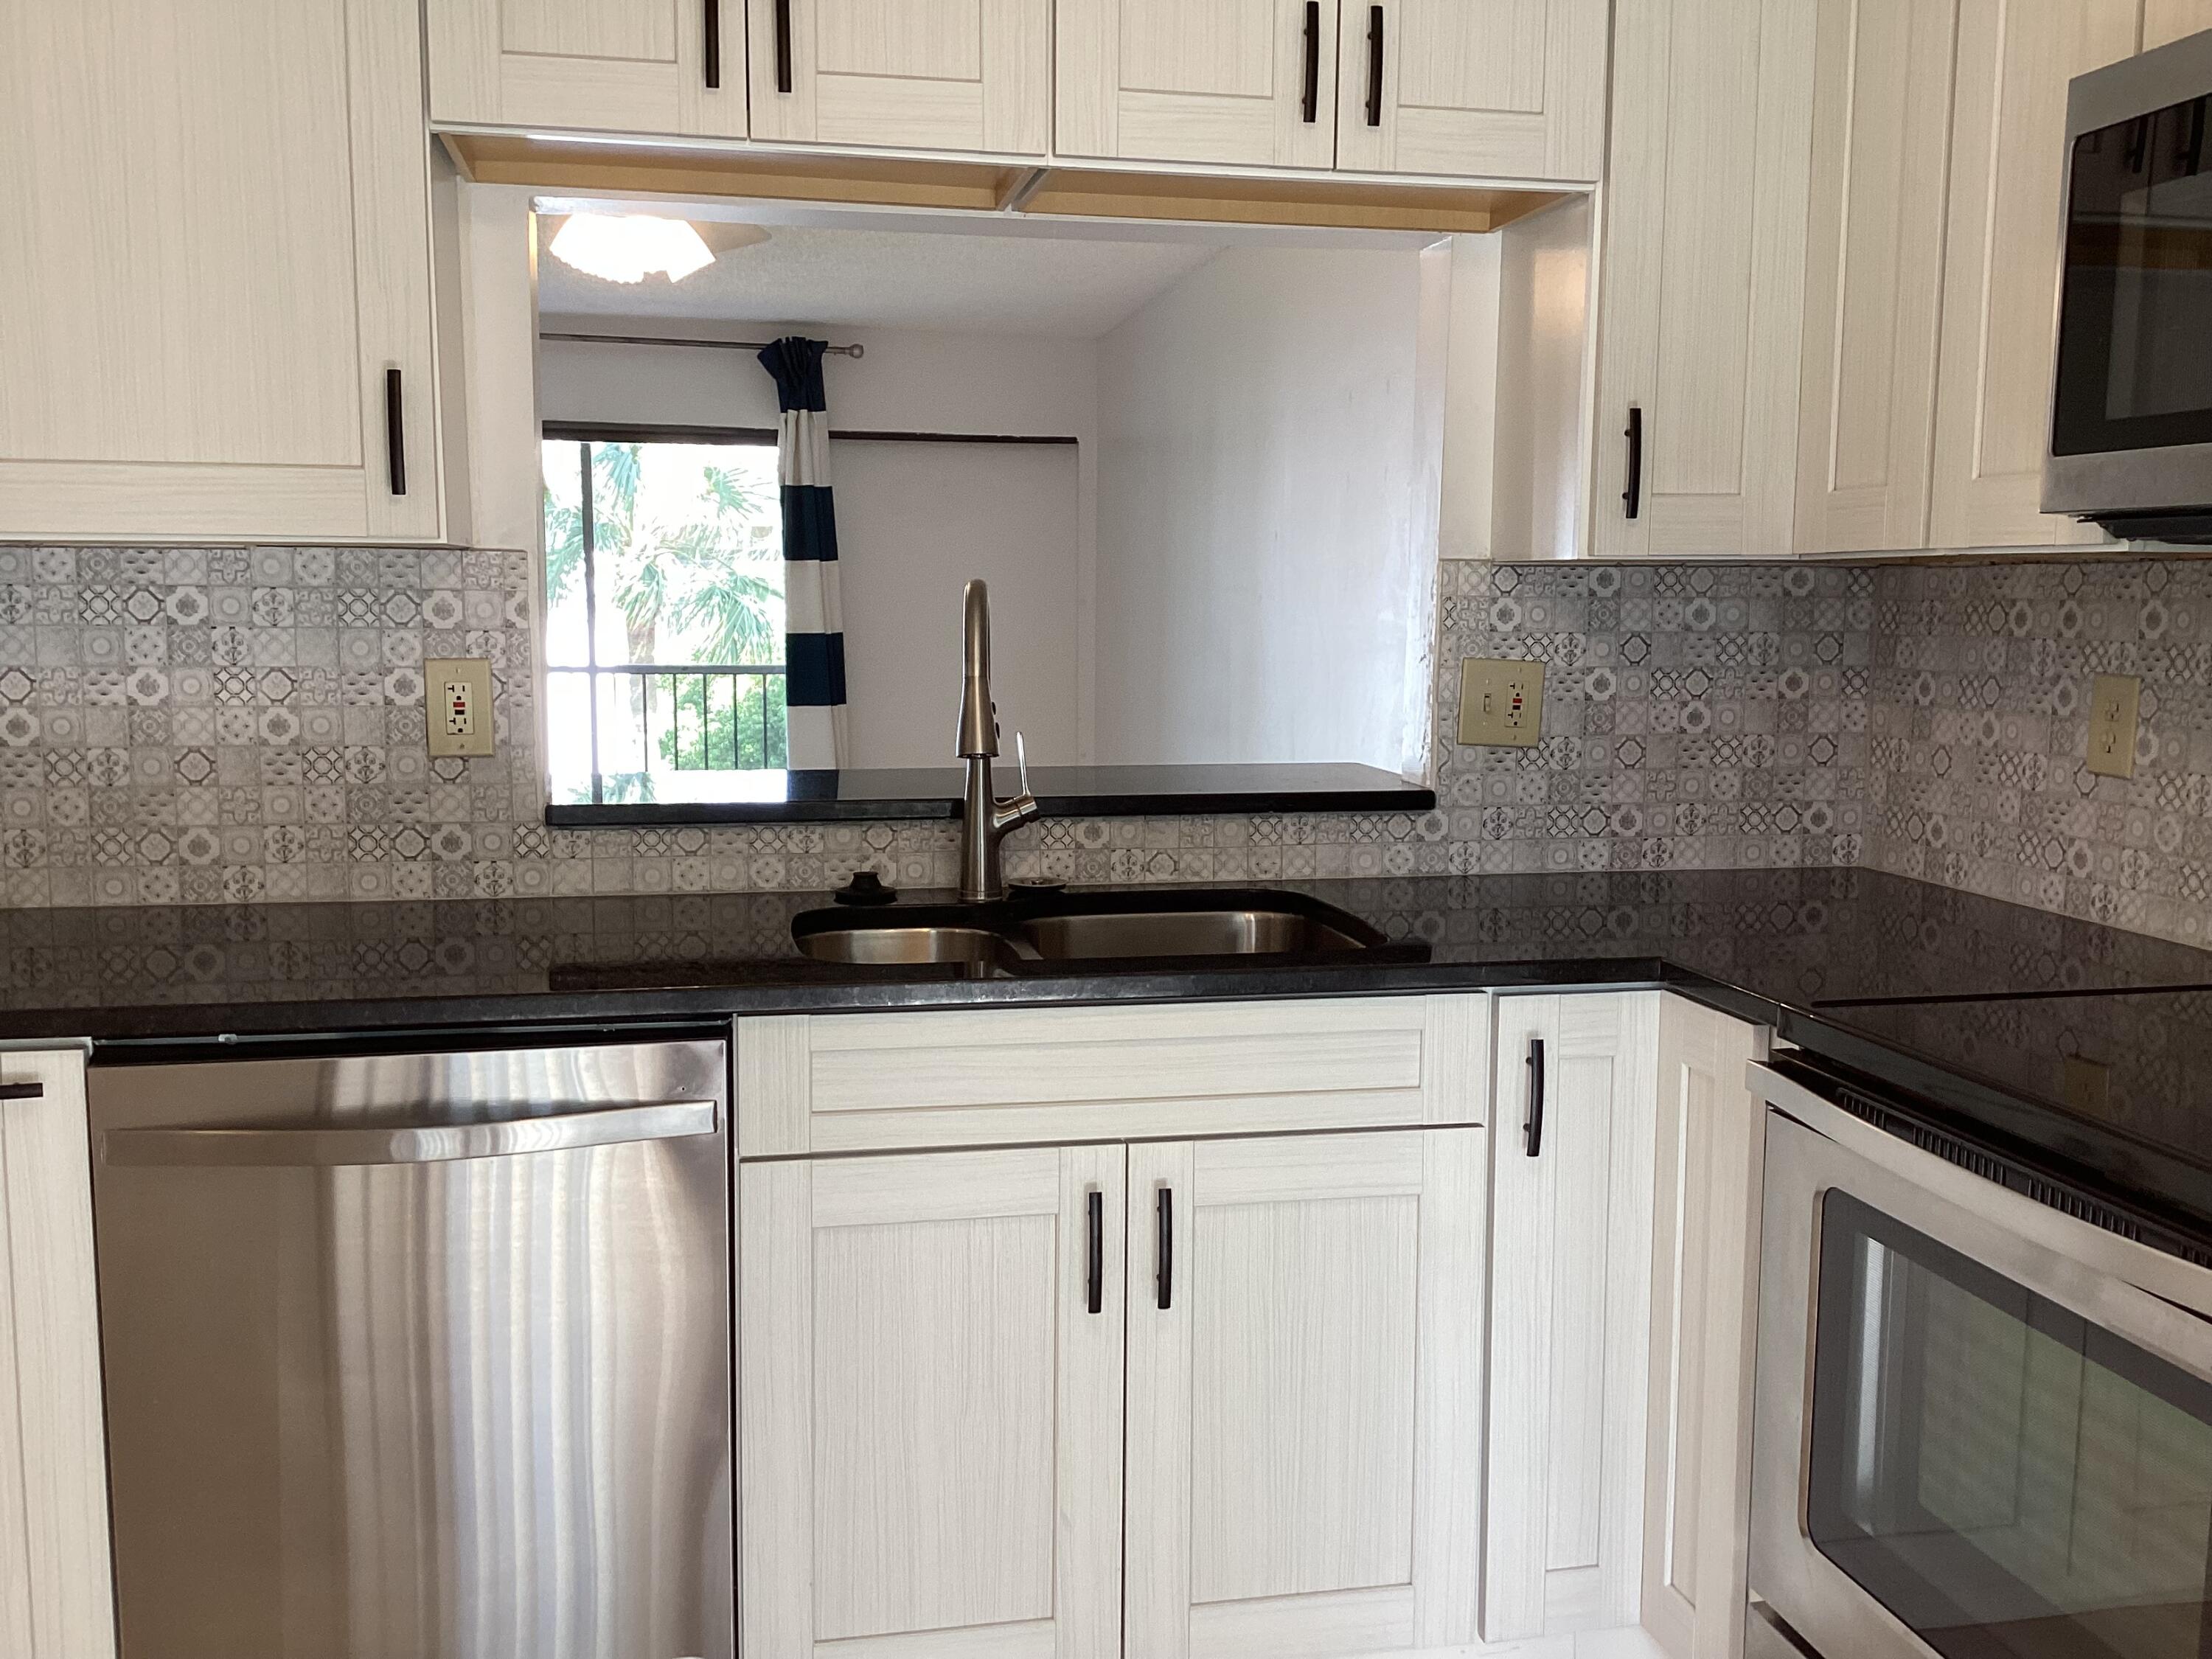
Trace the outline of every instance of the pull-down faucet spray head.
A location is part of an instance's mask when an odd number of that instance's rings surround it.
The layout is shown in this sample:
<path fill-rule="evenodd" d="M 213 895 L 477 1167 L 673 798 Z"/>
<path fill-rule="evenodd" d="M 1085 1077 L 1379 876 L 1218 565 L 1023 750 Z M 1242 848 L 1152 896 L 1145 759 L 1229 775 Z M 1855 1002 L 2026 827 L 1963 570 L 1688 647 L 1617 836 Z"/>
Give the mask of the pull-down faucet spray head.
<path fill-rule="evenodd" d="M 990 622 L 987 585 L 981 579 L 968 580 L 964 589 L 963 678 L 960 710 L 957 754 L 961 758 L 994 757 L 999 754 L 997 726 L 990 686 Z"/>

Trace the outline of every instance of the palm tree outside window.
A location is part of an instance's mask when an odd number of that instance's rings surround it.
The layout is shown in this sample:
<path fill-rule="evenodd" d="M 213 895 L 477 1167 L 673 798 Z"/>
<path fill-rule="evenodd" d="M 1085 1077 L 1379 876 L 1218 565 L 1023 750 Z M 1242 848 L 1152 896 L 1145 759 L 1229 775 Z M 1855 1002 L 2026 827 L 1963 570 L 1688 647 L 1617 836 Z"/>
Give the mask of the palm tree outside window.
<path fill-rule="evenodd" d="M 744 799 L 779 793 L 785 763 L 783 550 L 774 433 L 665 430 L 547 424 L 544 437 L 548 774 L 555 804 Z"/>

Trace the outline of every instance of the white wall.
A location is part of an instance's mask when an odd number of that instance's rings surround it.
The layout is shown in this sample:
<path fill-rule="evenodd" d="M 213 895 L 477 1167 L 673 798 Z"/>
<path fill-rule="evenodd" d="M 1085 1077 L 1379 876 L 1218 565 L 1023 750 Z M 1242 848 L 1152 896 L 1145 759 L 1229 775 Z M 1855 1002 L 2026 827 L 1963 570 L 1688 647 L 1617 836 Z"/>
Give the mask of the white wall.
<path fill-rule="evenodd" d="M 544 319 L 542 326 L 553 331 L 763 338 L 795 331 L 866 347 L 863 359 L 824 359 L 830 428 L 1077 437 L 1078 447 L 837 441 L 833 447 L 846 633 L 853 766 L 951 765 L 958 696 L 961 585 L 975 575 L 992 585 L 995 693 L 1007 735 L 1020 728 L 1039 764 L 1082 762 L 1091 663 L 1088 592 L 1095 520 L 1097 345 L 1093 341 L 962 336 L 813 325 L 673 325 L 666 320 Z M 749 353 L 550 342 L 539 349 L 540 419 L 774 428 L 778 419 L 772 381 Z"/>
<path fill-rule="evenodd" d="M 1097 726 L 1099 763 L 1354 761 L 1415 772 L 1425 763 L 1426 688 L 1408 685 L 1409 640 L 1425 640 L 1435 546 L 1437 424 L 1431 387 L 1416 385 L 1422 321 L 1420 258 L 1416 252 L 1278 248 L 1225 250 L 1100 340 Z"/>

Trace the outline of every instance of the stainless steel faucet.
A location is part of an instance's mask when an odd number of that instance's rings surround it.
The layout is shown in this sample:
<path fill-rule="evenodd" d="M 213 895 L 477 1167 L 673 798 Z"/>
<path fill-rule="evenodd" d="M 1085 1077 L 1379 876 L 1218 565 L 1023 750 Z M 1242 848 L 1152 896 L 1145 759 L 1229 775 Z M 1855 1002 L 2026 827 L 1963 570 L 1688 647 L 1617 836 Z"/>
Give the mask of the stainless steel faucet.
<path fill-rule="evenodd" d="M 991 762 L 999 753 L 996 714 L 990 690 L 989 611 L 986 583 L 980 579 L 969 580 L 964 590 L 964 671 L 959 721 L 958 755 L 968 763 L 960 854 L 960 898 L 964 902 L 979 902 L 1002 899 L 1006 894 L 1000 843 L 1012 830 L 1039 814 L 1038 802 L 1026 789 L 1006 800 L 994 798 Z"/>

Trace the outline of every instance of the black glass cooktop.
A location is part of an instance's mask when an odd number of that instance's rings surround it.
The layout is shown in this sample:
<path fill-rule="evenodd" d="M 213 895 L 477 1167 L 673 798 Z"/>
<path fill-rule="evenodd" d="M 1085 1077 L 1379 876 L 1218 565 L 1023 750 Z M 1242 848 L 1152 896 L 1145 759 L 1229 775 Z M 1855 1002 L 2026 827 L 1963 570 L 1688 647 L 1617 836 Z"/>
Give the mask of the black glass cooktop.
<path fill-rule="evenodd" d="M 2212 989 L 2197 988 L 1828 1006 L 1784 1024 L 1784 1033 L 1824 1056 L 1900 1087 L 2069 1170 L 2095 1171 L 2112 1189 L 2183 1206 L 2212 1234 Z"/>

